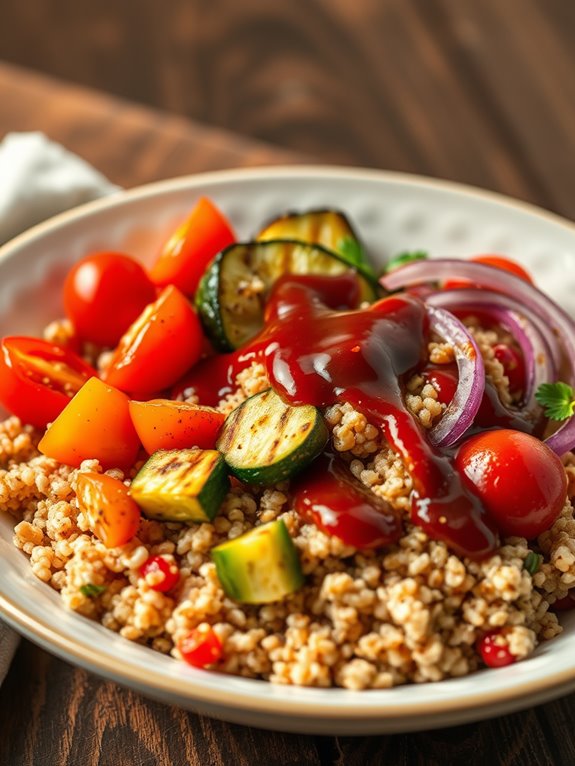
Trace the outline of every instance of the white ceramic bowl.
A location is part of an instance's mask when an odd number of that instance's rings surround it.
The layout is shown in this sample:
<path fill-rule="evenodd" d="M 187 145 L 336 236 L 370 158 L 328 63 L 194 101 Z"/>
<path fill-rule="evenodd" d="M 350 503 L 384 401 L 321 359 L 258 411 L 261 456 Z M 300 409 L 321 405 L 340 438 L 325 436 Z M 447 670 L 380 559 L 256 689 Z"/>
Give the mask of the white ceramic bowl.
<path fill-rule="evenodd" d="M 537 278 L 538 283 L 568 310 L 575 312 L 575 226 L 543 211 L 496 195 L 442 182 L 382 172 L 308 167 L 224 172 L 179 179 L 121 193 L 60 216 L 27 232 L 0 249 L 0 335 L 36 333 L 49 321 L 61 315 L 60 286 L 68 265 L 91 249 L 124 249 L 149 263 L 162 240 L 193 205 L 199 194 L 209 195 L 228 214 L 241 237 L 248 237 L 266 220 L 287 209 L 334 206 L 349 212 L 377 264 L 400 250 L 422 248 L 434 255 L 464 256 L 481 252 L 504 252 L 525 263 Z M 57 594 L 33 576 L 26 557 L 12 546 L 11 518 L 2 515 L 0 522 L 0 614 L 20 632 L 60 657 L 161 700 L 231 721 L 257 726 L 301 732 L 355 734 L 396 732 L 450 725 L 497 715 L 539 703 L 575 689 L 575 614 L 566 616 L 564 634 L 540 647 L 530 659 L 503 669 L 482 671 L 468 677 L 436 683 L 362 692 L 285 687 L 197 670 L 128 641 L 90 621 L 63 608 Z"/>

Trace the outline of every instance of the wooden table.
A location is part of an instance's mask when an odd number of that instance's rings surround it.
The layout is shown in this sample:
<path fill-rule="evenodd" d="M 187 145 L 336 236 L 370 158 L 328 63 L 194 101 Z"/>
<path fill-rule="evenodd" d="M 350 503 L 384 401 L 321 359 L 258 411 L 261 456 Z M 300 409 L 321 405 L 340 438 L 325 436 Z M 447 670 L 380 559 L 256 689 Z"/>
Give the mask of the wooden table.
<path fill-rule="evenodd" d="M 95 766 L 213 764 L 299 764 L 307 766 L 334 764 L 412 764 L 481 763 L 538 764 L 575 763 L 575 695 L 520 713 L 491 721 L 417 734 L 357 738 L 300 736 L 262 731 L 215 721 L 160 704 L 68 665 L 23 640 L 7 679 L 0 689 L 0 764 L 15 766 Z M 0 65 L 0 138 L 6 131 L 39 129 L 89 160 L 116 182 L 128 186 L 160 178 L 218 168 L 304 161 L 306 157 L 190 122 L 30 74 L 6 65 Z M 520 156 L 510 155 L 506 157 L 505 171 L 495 186 L 515 192 L 526 198 L 537 198 L 554 208 L 573 206 L 573 199 L 542 198 L 541 187 L 531 181 Z M 455 161 L 447 141 L 444 145 L 446 168 Z M 479 157 L 468 161 L 480 164 Z"/>

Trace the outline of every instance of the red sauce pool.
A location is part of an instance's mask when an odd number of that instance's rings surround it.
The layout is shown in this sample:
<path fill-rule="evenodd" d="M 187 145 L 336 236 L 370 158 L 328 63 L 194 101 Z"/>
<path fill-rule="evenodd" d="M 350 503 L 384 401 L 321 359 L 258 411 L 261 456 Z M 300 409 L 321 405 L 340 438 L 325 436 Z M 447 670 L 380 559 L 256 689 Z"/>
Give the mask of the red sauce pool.
<path fill-rule="evenodd" d="M 268 323 L 262 333 L 246 347 L 232 354 L 208 360 L 195 370 L 186 383 L 193 385 L 202 403 L 216 403 L 239 371 L 256 358 L 264 363 L 272 386 L 285 402 L 323 407 L 347 401 L 370 422 L 381 428 L 388 442 L 401 456 L 413 482 L 411 501 L 411 519 L 433 538 L 444 540 L 455 552 L 475 558 L 482 558 L 495 550 L 498 540 L 477 497 L 464 486 L 447 453 L 431 448 L 423 429 L 405 407 L 402 392 L 403 379 L 420 366 L 425 356 L 427 341 L 427 322 L 425 306 L 417 297 L 405 294 L 384 299 L 366 310 L 336 311 L 330 305 L 352 304 L 352 274 L 340 277 L 290 277 L 277 282 L 266 309 Z M 315 463 L 294 483 L 295 507 L 319 526 L 349 543 L 356 532 L 366 541 L 361 547 L 368 547 L 370 529 L 377 546 L 398 538 L 402 523 L 389 506 L 378 509 L 367 503 L 364 488 L 352 477 L 344 482 L 340 471 L 331 469 L 340 458 L 328 456 Z M 384 530 L 374 516 L 385 517 Z"/>

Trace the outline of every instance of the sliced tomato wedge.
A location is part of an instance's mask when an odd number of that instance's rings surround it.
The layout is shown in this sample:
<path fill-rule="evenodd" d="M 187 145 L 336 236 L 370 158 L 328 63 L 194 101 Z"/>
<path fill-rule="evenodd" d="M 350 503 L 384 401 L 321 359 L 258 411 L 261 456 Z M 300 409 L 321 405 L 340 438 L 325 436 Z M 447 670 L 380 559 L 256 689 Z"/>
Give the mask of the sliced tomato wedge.
<path fill-rule="evenodd" d="M 492 266 L 511 273 L 529 283 L 534 285 L 534 281 L 530 275 L 524 268 L 524 267 L 514 260 L 508 257 L 494 254 L 471 256 L 470 261 Z M 444 289 L 451 289 L 468 287 L 473 284 L 470 280 L 460 279 L 447 280 L 444 284 Z"/>
<path fill-rule="evenodd" d="M 109 384 L 123 391 L 141 394 L 158 392 L 174 384 L 200 357 L 203 347 L 203 335 L 200 321 L 187 298 L 175 287 L 170 285 L 163 290 L 157 300 L 148 306 L 122 337 L 107 369 L 102 377 Z"/>
<path fill-rule="evenodd" d="M 93 377 L 88 380 L 48 428 L 38 447 L 40 452 L 65 464 L 77 467 L 86 459 L 97 459 L 104 469 L 116 467 L 128 467 L 133 464 L 139 451 L 140 443 L 129 414 L 129 399 L 125 394 Z"/>
<path fill-rule="evenodd" d="M 52 343 L 40 339 L 20 336 L 12 336 L 3 338 L 0 347 L 0 403 L 8 410 L 24 422 L 39 428 L 43 428 L 60 414 L 72 397 L 90 377 L 97 375 L 96 371 L 74 352 Z"/>
<path fill-rule="evenodd" d="M 193 295 L 208 264 L 220 250 L 237 241 L 234 232 L 230 224 L 222 213 L 209 199 L 202 197 L 185 221 L 178 228 L 163 247 L 157 260 L 150 271 L 150 278 L 158 287 L 172 284 L 188 295 Z"/>
<path fill-rule="evenodd" d="M 204 449 L 214 449 L 217 435 L 225 419 L 224 415 L 213 408 L 164 399 L 156 399 L 144 402 L 138 401 L 130 401 L 130 414 L 137 433 L 146 451 L 150 454 L 160 449 L 182 449 L 195 446 Z"/>
<path fill-rule="evenodd" d="M 129 489 L 119 480 L 105 474 L 100 474 L 93 472 L 86 472 L 78 475 L 76 493 L 80 510 L 85 514 L 92 531 L 106 547 L 114 547 L 126 544 L 134 537 L 138 530 L 141 512 L 139 507 L 129 494 Z"/>

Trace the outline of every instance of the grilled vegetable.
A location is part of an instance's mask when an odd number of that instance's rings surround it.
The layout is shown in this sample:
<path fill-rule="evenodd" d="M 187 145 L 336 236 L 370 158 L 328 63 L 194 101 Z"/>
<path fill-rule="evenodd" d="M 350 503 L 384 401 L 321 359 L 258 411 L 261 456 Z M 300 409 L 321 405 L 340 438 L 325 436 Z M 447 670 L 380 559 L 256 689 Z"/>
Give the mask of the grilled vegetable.
<path fill-rule="evenodd" d="M 257 236 L 257 241 L 265 241 L 282 239 L 295 240 L 307 243 L 320 245 L 338 255 L 353 266 L 365 269 L 371 274 L 371 267 L 360 241 L 347 218 L 342 212 L 335 210 L 313 210 L 305 212 L 290 212 L 275 219 L 264 228 Z"/>
<path fill-rule="evenodd" d="M 285 404 L 273 390 L 269 389 L 249 398 L 231 413 L 223 424 L 216 447 L 222 452 L 231 471 L 241 480 L 249 484 L 266 486 L 285 480 L 300 471 L 322 452 L 328 438 L 327 428 L 319 410 L 312 405 L 292 406 Z"/>
<path fill-rule="evenodd" d="M 215 450 L 183 449 L 169 451 L 161 450 L 154 453 L 141 469 L 132 482 L 130 493 L 146 517 L 164 521 L 183 522 L 194 522 L 211 521 L 217 514 L 230 485 L 224 458 Z"/>
<path fill-rule="evenodd" d="M 241 603 L 254 604 L 262 604 L 276 601 L 297 590 L 302 586 L 304 580 L 297 551 L 282 519 L 256 527 L 243 535 L 213 548 L 211 553 L 221 585 L 228 596 Z"/>
<path fill-rule="evenodd" d="M 214 345 L 221 351 L 230 351 L 244 345 L 260 331 L 263 325 L 264 307 L 271 288 L 277 279 L 286 274 L 312 274 L 329 276 L 345 273 L 350 267 L 346 261 L 322 247 L 293 241 L 276 240 L 232 245 L 218 254 L 203 276 L 196 294 L 196 305 L 206 331 Z M 357 277 L 360 284 L 360 300 L 373 301 L 377 295 L 377 283 L 356 269 Z"/>

